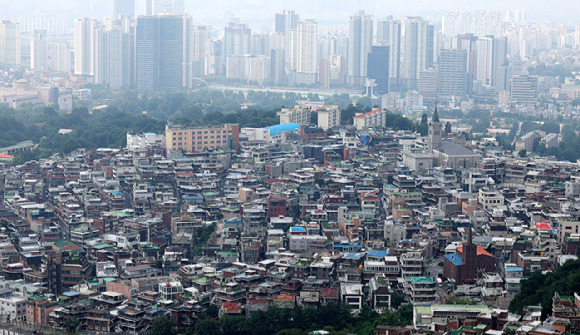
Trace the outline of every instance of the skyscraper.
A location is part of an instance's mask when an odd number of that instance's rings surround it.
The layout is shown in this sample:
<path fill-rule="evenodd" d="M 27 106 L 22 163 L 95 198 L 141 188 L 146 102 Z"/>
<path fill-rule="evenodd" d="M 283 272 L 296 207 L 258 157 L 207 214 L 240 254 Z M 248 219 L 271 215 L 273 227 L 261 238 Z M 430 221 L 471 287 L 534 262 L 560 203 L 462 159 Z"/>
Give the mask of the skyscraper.
<path fill-rule="evenodd" d="M 143 16 L 138 18 L 136 30 L 136 86 L 140 89 L 171 88 L 191 87 L 191 18 L 187 16 L 167 15 L 159 15 L 157 16 Z"/>
<path fill-rule="evenodd" d="M 538 79 L 536 76 L 522 75 L 516 75 L 512 77 L 511 84 L 511 100 L 517 103 L 522 104 L 533 104 L 537 103 L 538 99 Z"/>
<path fill-rule="evenodd" d="M 349 83 L 354 86 L 362 86 L 367 75 L 368 55 L 371 50 L 373 35 L 373 21 L 372 16 L 366 15 L 364 11 L 361 11 L 350 17 L 349 32 L 349 40 L 348 59 L 347 72 L 348 70 Z"/>
<path fill-rule="evenodd" d="M 185 12 L 184 4 L 184 0 L 152 0 L 152 15 L 164 14 L 179 15 L 183 15 Z"/>
<path fill-rule="evenodd" d="M 296 11 L 290 10 L 285 10 L 280 13 L 275 14 L 275 33 L 287 34 L 288 31 L 297 29 L 297 27 L 299 20 L 299 15 L 294 12 Z"/>
<path fill-rule="evenodd" d="M 47 49 L 46 30 L 36 30 L 30 38 L 30 53 L 31 57 L 30 60 L 30 68 L 34 70 L 47 70 L 48 62 L 47 64 L 48 58 Z"/>
<path fill-rule="evenodd" d="M 114 0 L 114 15 L 115 17 L 124 16 L 133 17 L 135 14 L 135 0 Z"/>
<path fill-rule="evenodd" d="M 400 76 L 401 48 L 401 22 L 398 20 L 394 20 L 392 16 L 386 17 L 388 18 L 380 19 L 377 23 L 377 43 L 381 46 L 389 46 L 389 66 L 388 70 L 389 74 L 389 85 L 397 85 Z"/>
<path fill-rule="evenodd" d="M 97 56 L 98 50 L 95 48 L 98 44 L 99 39 L 98 34 L 99 23 L 95 20 L 87 18 L 81 18 L 74 21 L 74 75 L 90 76 L 94 76 L 97 71 L 99 58 Z"/>
<path fill-rule="evenodd" d="M 230 22 L 228 26 L 224 28 L 223 49 L 223 66 L 221 70 L 221 74 L 225 74 L 227 77 L 234 78 L 243 78 L 244 69 L 242 68 L 245 61 L 242 57 L 251 54 L 251 29 L 246 24 Z"/>
<path fill-rule="evenodd" d="M 438 70 L 431 68 L 419 72 L 419 76 L 417 82 L 417 90 L 420 95 L 423 96 L 423 101 L 427 103 L 436 103 L 438 92 Z"/>
<path fill-rule="evenodd" d="M 418 76 L 420 72 L 433 66 L 433 54 L 434 32 L 434 27 L 428 21 L 424 20 L 420 17 L 408 17 L 404 23 L 403 46 L 403 50 L 401 70 L 401 76 L 404 80 L 406 85 L 410 88 L 416 88 Z"/>
<path fill-rule="evenodd" d="M 371 50 L 373 50 L 368 55 L 368 72 L 367 77 L 375 80 L 376 85 L 374 89 L 375 93 L 380 94 L 384 94 L 388 93 L 389 87 L 389 67 L 390 61 L 389 57 L 390 53 L 390 47 L 386 46 L 373 46 Z"/>
<path fill-rule="evenodd" d="M 151 16 L 153 13 L 153 0 L 145 0 L 145 8 L 146 16 Z"/>
<path fill-rule="evenodd" d="M 496 37 L 494 39 L 493 62 L 493 76 L 494 86 L 496 90 L 496 94 L 500 90 L 504 90 L 506 86 L 501 83 L 502 82 L 501 78 L 505 76 L 505 68 L 508 64 L 507 63 L 507 37 Z"/>
<path fill-rule="evenodd" d="M 488 89 L 496 89 L 496 83 L 501 76 L 501 67 L 506 61 L 507 43 L 505 38 L 496 38 L 493 36 L 487 36 L 478 39 L 477 44 L 477 74 L 476 79 L 483 88 Z"/>
<path fill-rule="evenodd" d="M 251 44 L 251 29 L 245 24 L 231 22 L 228 26 L 224 28 L 224 53 L 226 57 L 232 55 L 238 56 L 250 54 Z"/>
<path fill-rule="evenodd" d="M 270 53 L 270 75 L 272 82 L 276 83 L 280 83 L 286 79 L 285 62 L 285 50 L 281 49 L 272 49 Z"/>
<path fill-rule="evenodd" d="M 330 88 L 330 62 L 328 58 L 323 58 L 320 60 L 319 67 L 319 82 L 323 88 L 327 89 Z"/>
<path fill-rule="evenodd" d="M 198 76 L 205 75 L 205 59 L 207 55 L 207 46 L 210 36 L 210 32 L 206 26 L 195 26 L 192 31 L 192 63 L 193 61 L 192 70 L 192 74 Z"/>
<path fill-rule="evenodd" d="M 317 79 L 318 55 L 318 45 L 317 41 L 318 29 L 318 23 L 314 20 L 307 20 L 299 22 L 297 32 L 298 41 L 297 46 L 297 73 L 300 77 L 299 83 L 311 84 L 315 83 Z"/>
<path fill-rule="evenodd" d="M 21 42 L 20 31 L 20 27 L 19 23 L 14 22 L 5 20 L 0 23 L 0 63 L 4 65 L 11 66 L 20 66 L 21 62 L 20 48 Z"/>
<path fill-rule="evenodd" d="M 297 31 L 299 19 L 299 15 L 292 10 L 285 10 L 280 13 L 276 13 L 275 18 L 275 31 L 280 38 L 280 48 L 285 50 L 285 54 L 284 56 L 286 64 L 286 70 L 291 71 L 295 71 L 297 66 L 297 45 L 298 41 L 297 36 Z"/>
<path fill-rule="evenodd" d="M 477 38 L 472 34 L 461 34 L 457 36 L 456 43 L 453 48 L 464 50 L 467 52 L 467 85 L 468 83 L 467 92 L 469 93 L 472 91 L 473 81 L 476 77 L 477 67 Z"/>
<path fill-rule="evenodd" d="M 276 33 L 280 36 L 281 41 L 280 48 L 284 48 L 284 58 L 286 62 L 286 69 L 292 71 L 296 71 L 297 61 L 297 46 L 298 40 L 297 36 L 298 22 L 301 17 L 292 10 L 284 10 L 280 13 L 276 13 L 275 26 L 274 28 Z"/>
<path fill-rule="evenodd" d="M 442 49 L 440 55 L 438 67 L 438 96 L 449 98 L 453 96 L 464 96 L 467 92 L 467 50 L 451 49 Z"/>
<path fill-rule="evenodd" d="M 49 68 L 53 71 L 66 72 L 70 72 L 73 68 L 73 62 L 71 58 L 72 53 L 70 41 L 54 41 L 50 43 L 50 64 Z"/>
<path fill-rule="evenodd" d="M 133 84 L 134 77 L 133 64 L 134 46 L 133 48 L 134 32 L 134 26 L 130 24 L 127 19 L 114 19 L 106 24 L 102 33 L 101 82 L 115 88 L 128 87 Z"/>

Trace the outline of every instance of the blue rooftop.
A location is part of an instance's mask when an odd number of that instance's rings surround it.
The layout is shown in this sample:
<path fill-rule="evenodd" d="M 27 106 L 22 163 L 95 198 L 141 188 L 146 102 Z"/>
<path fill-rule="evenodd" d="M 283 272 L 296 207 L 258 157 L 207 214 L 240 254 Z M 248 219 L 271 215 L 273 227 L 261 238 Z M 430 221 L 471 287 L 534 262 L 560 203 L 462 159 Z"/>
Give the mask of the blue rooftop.
<path fill-rule="evenodd" d="M 523 272 L 523 268 L 519 267 L 508 267 L 504 270 L 507 272 Z"/>
<path fill-rule="evenodd" d="M 283 132 L 292 132 L 300 128 L 300 124 L 296 123 L 288 123 L 286 124 L 282 124 L 266 127 L 263 129 L 269 129 L 270 131 L 270 136 L 273 136 Z"/>
<path fill-rule="evenodd" d="M 306 229 L 303 227 L 290 227 L 290 232 L 306 232 Z"/>
<path fill-rule="evenodd" d="M 373 251 L 369 251 L 367 254 L 367 257 L 382 258 L 388 256 L 388 253 L 384 251 L 374 250 Z"/>
<path fill-rule="evenodd" d="M 122 192 L 118 191 L 111 191 L 112 194 L 116 196 L 122 196 Z"/>
<path fill-rule="evenodd" d="M 459 266 L 464 264 L 462 260 L 461 256 L 455 253 L 447 255 L 443 256 L 450 261 L 450 262 L 456 266 Z"/>

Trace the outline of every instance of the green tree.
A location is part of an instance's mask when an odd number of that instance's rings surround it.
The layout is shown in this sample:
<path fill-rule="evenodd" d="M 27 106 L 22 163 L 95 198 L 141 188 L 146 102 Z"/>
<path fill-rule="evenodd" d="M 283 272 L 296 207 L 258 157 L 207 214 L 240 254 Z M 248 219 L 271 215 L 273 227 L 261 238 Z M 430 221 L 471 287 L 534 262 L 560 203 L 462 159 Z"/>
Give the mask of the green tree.
<path fill-rule="evenodd" d="M 166 316 L 157 316 L 153 321 L 151 330 L 152 334 L 153 335 L 168 335 L 175 334 L 174 322 L 173 321 L 170 317 Z"/>
<path fill-rule="evenodd" d="M 447 122 L 445 126 L 445 132 L 446 134 L 450 134 L 452 132 L 451 127 L 451 126 L 450 122 Z"/>
<path fill-rule="evenodd" d="M 68 334 L 76 334 L 76 331 L 80 323 L 79 319 L 75 317 L 69 317 L 65 320 L 64 327 Z"/>
<path fill-rule="evenodd" d="M 396 290 L 393 294 L 392 297 L 391 303 L 391 307 L 396 309 L 397 307 L 398 309 L 405 300 L 406 296 L 406 294 L 401 291 Z"/>
<path fill-rule="evenodd" d="M 525 149 L 521 149 L 518 153 L 518 156 L 523 158 L 526 157 L 527 157 L 527 151 Z"/>
<path fill-rule="evenodd" d="M 520 291 L 510 303 L 509 308 L 510 312 L 521 314 L 525 306 L 538 305 L 542 305 L 542 313 L 543 317 L 551 315 L 552 301 L 555 292 L 557 292 L 562 296 L 569 296 L 576 292 L 580 291 L 580 260 L 569 260 L 558 268 L 555 272 L 550 272 L 543 274 L 539 271 L 532 273 L 527 279 L 523 279 L 520 286 Z"/>
<path fill-rule="evenodd" d="M 420 124 L 418 126 L 417 130 L 422 136 L 426 136 L 428 132 L 428 117 L 426 113 L 423 113 L 422 116 Z"/>
<path fill-rule="evenodd" d="M 276 335 L 305 335 L 309 333 L 299 328 L 291 328 L 289 329 L 284 329 L 277 332 Z"/>
<path fill-rule="evenodd" d="M 194 327 L 194 331 L 196 335 L 223 335 L 223 332 L 221 331 L 219 322 L 215 320 L 209 318 L 205 318 L 198 321 L 197 321 Z"/>

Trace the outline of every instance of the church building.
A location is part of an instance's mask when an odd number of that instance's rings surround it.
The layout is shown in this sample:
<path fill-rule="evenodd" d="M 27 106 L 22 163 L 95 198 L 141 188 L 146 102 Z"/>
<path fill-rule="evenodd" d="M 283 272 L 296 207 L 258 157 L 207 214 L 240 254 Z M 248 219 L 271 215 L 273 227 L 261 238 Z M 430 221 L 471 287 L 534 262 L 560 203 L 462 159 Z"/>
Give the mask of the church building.
<path fill-rule="evenodd" d="M 428 130 L 428 145 L 429 153 L 434 156 L 434 166 L 441 166 L 454 169 L 470 168 L 475 167 L 477 162 L 481 160 L 481 155 L 478 154 L 467 148 L 463 144 L 447 140 L 443 140 L 443 132 L 437 110 L 435 108 Z"/>

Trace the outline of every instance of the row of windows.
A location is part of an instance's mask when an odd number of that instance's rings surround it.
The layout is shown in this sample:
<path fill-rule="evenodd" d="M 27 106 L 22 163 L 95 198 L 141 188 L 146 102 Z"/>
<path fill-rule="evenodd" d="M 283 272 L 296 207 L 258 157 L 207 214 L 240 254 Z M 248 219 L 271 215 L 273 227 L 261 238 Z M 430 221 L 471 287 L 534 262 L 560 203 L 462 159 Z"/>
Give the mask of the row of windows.
<path fill-rule="evenodd" d="M 191 133 L 192 135 L 211 134 L 222 134 L 220 133 L 227 134 L 231 132 L 231 130 L 213 130 L 207 131 L 209 130 L 201 131 L 203 130 L 193 131 Z M 182 135 L 187 135 L 187 133 L 182 132 L 178 132 L 173 134 Z"/>
<path fill-rule="evenodd" d="M 102 331 L 100 330 L 104 331 L 108 331 L 109 330 L 108 327 L 103 327 L 95 326 L 94 329 L 92 325 L 88 325 L 87 327 L 89 330 Z"/>
<path fill-rule="evenodd" d="M 223 143 L 221 143 L 223 142 L 219 140 L 217 141 L 209 141 L 209 144 L 223 144 L 227 144 L 227 143 L 224 139 Z M 173 146 L 182 146 L 183 144 L 183 142 L 173 142 Z M 192 143 L 195 147 L 195 145 L 200 146 L 202 145 L 202 142 L 198 142 L 196 143 Z M 203 144 L 206 145 L 208 144 L 208 141 L 204 141 Z"/>
<path fill-rule="evenodd" d="M 180 140 L 180 142 L 183 138 L 181 136 L 179 137 L 173 137 L 173 141 Z M 214 138 L 220 139 L 223 137 L 220 135 L 219 135 L 211 137 Z M 200 140 L 202 139 L 202 136 L 197 136 L 197 139 Z M 208 136 L 203 136 L 203 139 L 208 139 Z M 224 135 L 223 138 L 226 139 L 227 137 L 228 136 Z M 193 137 L 192 139 L 194 139 Z"/>

